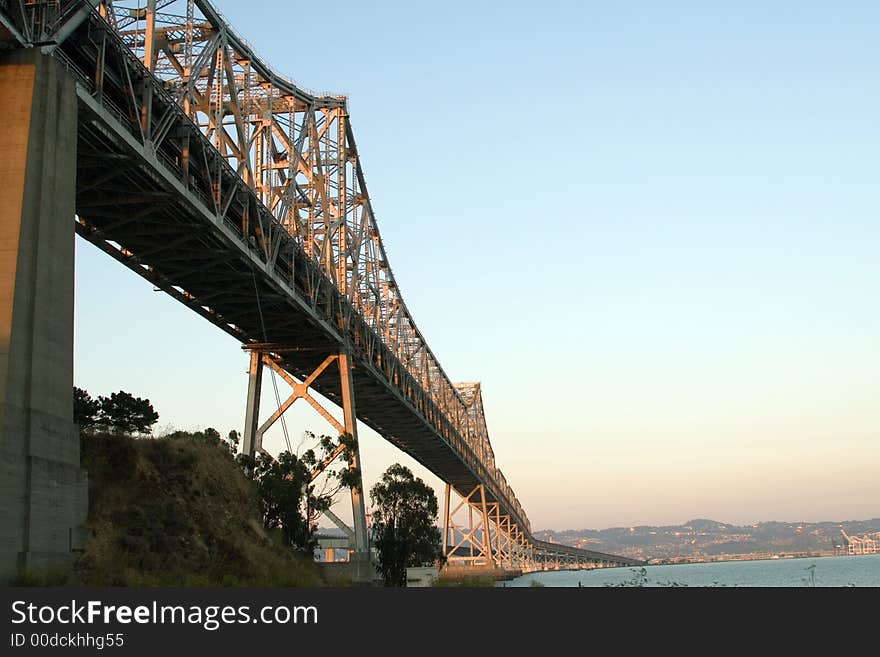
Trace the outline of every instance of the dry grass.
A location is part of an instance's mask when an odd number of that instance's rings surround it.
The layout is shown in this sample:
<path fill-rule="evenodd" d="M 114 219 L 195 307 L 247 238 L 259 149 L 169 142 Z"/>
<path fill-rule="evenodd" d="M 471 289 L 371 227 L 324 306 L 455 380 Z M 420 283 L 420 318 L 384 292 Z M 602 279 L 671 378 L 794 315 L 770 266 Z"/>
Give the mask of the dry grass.
<path fill-rule="evenodd" d="M 490 575 L 467 574 L 460 577 L 441 577 L 434 582 L 433 587 L 450 587 L 473 588 L 480 588 L 495 587 L 496 583 L 495 579 Z"/>
<path fill-rule="evenodd" d="M 89 526 L 93 534 L 84 552 L 69 569 L 50 573 L 22 573 L 15 583 L 22 585 L 72 584 L 126 586 L 316 586 L 326 584 L 310 555 L 296 556 L 262 527 L 255 488 L 243 475 L 230 453 L 221 446 L 196 438 L 140 439 L 109 435 L 83 436 L 81 460 L 89 475 Z"/>

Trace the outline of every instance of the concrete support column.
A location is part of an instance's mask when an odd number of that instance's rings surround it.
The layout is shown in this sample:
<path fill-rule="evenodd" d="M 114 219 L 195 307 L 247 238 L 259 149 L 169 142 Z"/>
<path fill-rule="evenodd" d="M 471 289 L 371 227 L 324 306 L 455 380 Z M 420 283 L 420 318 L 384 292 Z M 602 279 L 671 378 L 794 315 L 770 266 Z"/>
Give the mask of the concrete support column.
<path fill-rule="evenodd" d="M 77 119 L 75 81 L 59 63 L 31 48 L 0 57 L 0 106 L 4 107 L 3 134 L 0 146 L 0 364 L 0 580 L 6 581 L 21 567 L 39 569 L 69 560 L 72 551 L 82 546 L 88 506 L 86 473 L 80 468 L 78 427 L 73 423 L 72 383 L 73 379 L 74 231 Z"/>

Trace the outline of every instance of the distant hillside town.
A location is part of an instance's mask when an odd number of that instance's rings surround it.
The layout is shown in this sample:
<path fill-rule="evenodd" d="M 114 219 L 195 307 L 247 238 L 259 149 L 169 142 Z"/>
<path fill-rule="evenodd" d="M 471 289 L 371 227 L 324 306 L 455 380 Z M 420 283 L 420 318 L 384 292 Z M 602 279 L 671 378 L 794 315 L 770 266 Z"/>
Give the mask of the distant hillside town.
<path fill-rule="evenodd" d="M 871 520 L 809 523 L 777 522 L 773 521 L 741 526 L 704 519 L 695 519 L 678 526 L 652 526 L 618 527 L 601 530 L 585 529 L 556 531 L 544 530 L 535 532 L 536 538 L 586 549 L 622 555 L 655 563 L 670 563 L 801 556 L 824 556 L 854 554 L 867 554 L 880 552 L 880 517 Z"/>

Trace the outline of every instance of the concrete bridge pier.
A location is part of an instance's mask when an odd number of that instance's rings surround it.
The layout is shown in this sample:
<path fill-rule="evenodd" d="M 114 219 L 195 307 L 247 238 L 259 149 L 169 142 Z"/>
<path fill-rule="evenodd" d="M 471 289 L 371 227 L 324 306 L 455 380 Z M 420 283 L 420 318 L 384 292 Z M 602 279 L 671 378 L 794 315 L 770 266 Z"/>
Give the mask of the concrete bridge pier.
<path fill-rule="evenodd" d="M 0 104 L 5 112 L 0 151 L 0 499 L 0 581 L 8 581 L 21 567 L 40 569 L 69 561 L 73 551 L 81 547 L 88 507 L 86 472 L 80 468 L 78 427 L 73 423 L 73 378 L 74 230 L 77 122 L 76 83 L 60 63 L 30 48 L 0 57 Z"/>

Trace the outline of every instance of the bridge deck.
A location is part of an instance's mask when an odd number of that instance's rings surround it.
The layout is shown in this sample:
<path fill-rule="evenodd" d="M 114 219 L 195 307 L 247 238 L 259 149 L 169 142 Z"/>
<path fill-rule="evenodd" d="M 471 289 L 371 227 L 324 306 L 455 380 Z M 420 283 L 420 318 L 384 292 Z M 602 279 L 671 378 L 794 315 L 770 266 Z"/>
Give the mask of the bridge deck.
<path fill-rule="evenodd" d="M 310 94 L 276 73 L 257 56 L 206 0 L 183 3 L 172 13 L 170 0 L 155 17 L 162 24 L 142 30 L 145 14 L 107 5 L 100 15 L 87 4 L 66 0 L 45 9 L 59 12 L 51 21 L 10 0 L 22 11 L 9 12 L 0 4 L 0 47 L 30 47 L 29 37 L 65 64 L 76 78 L 79 103 L 76 209 L 77 233 L 244 344 L 288 345 L 276 353 L 284 369 L 300 379 L 341 348 L 352 353 L 356 417 L 461 492 L 483 484 L 487 502 L 496 503 L 537 550 L 560 552 L 533 539 L 526 514 L 495 462 L 477 387 L 452 384 L 413 322 L 391 272 L 372 211 L 344 97 Z M 337 376 L 325 371 L 311 386 L 337 404 L 342 400 Z"/>
<path fill-rule="evenodd" d="M 91 120 L 82 120 L 79 130 L 78 178 L 82 183 L 77 205 L 80 219 L 77 229 L 80 235 L 176 298 L 243 343 L 271 343 L 296 346 L 298 350 L 281 354 L 284 369 L 303 379 L 329 355 L 338 353 L 344 340 L 285 290 L 279 290 L 265 275 L 264 264 L 254 262 L 249 252 L 231 248 L 225 235 L 183 198 L 168 197 L 166 188 L 147 164 L 136 164 L 120 142 L 106 137 Z M 400 393 L 385 382 L 363 349 L 355 349 L 353 377 L 358 418 L 442 479 L 464 490 L 479 484 L 479 479 L 462 460 Z M 327 370 L 312 383 L 313 388 L 336 403 L 341 404 L 338 376 Z M 136 198 L 119 195 L 120 187 L 140 190 Z M 81 113 L 86 117 L 95 109 L 84 103 Z M 118 174 L 120 162 L 129 162 L 124 174 Z"/>
<path fill-rule="evenodd" d="M 278 286 L 279 280 L 266 273 L 266 266 L 228 225 L 218 226 L 215 217 L 206 214 L 192 194 L 174 194 L 160 174 L 168 174 L 126 138 L 124 130 L 109 132 L 106 127 L 124 128 L 105 108 L 96 106 L 87 94 L 81 94 L 81 119 L 79 124 L 77 230 L 79 234 L 243 343 L 271 343 L 296 346 L 297 351 L 281 354 L 284 368 L 301 379 L 345 344 L 345 338 L 327 317 L 320 317 L 303 299 L 303 291 Z M 481 479 L 424 417 L 377 368 L 361 343 L 355 343 L 353 378 L 358 418 L 437 475 L 462 490 L 474 487 Z M 336 374 L 328 370 L 316 379 L 311 387 L 340 405 L 341 393 Z M 297 282 L 305 282 L 314 265 L 302 254 L 295 251 Z M 498 497 L 489 487 L 489 502 Z"/>

